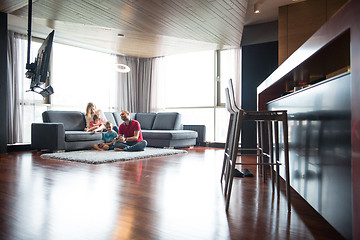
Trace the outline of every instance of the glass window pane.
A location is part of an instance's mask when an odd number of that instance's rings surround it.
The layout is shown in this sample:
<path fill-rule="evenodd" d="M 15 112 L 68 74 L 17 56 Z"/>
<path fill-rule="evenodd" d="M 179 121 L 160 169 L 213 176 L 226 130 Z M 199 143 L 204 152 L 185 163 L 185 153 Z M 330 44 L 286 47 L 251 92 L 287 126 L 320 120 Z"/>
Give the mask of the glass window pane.
<path fill-rule="evenodd" d="M 76 109 L 84 111 L 88 102 L 94 102 L 98 108 L 108 111 L 111 107 L 115 105 L 115 102 L 111 102 L 115 94 L 115 80 L 114 57 L 109 54 L 83 49 L 61 44 L 54 43 L 53 48 L 53 58 L 52 85 L 54 89 L 54 93 L 52 96 L 52 105 L 54 105 L 54 109 Z"/>
<path fill-rule="evenodd" d="M 19 132 L 17 133 L 17 137 L 15 141 L 18 143 L 31 143 L 31 125 L 33 122 L 37 122 L 38 118 L 35 114 L 38 108 L 37 104 L 43 104 L 44 101 L 42 96 L 40 94 L 29 91 L 30 89 L 31 79 L 25 76 L 26 71 L 27 47 L 27 40 L 22 38 L 18 38 L 15 40 L 19 46 L 17 59 L 24 60 L 24 64 L 18 63 L 16 71 L 17 72 L 16 85 L 18 88 L 18 97 L 16 113 L 18 117 L 15 124 L 18 125 Z M 41 46 L 42 42 L 31 41 L 30 58 L 30 63 L 34 62 L 37 55 L 38 50 Z"/>
<path fill-rule="evenodd" d="M 87 103 L 91 101 L 105 111 L 113 111 L 116 97 L 116 82 L 114 66 L 115 57 L 107 54 L 60 44 L 54 42 L 51 77 L 51 84 L 54 89 L 54 93 L 51 97 L 51 106 L 43 105 L 41 95 L 25 92 L 30 85 L 30 80 L 22 85 L 22 101 L 26 106 L 26 113 L 23 131 L 23 142 L 30 142 L 30 126 L 32 122 L 42 122 L 41 113 L 49 108 L 56 110 L 75 110 L 84 111 Z M 215 72 L 215 55 L 213 51 L 206 51 L 165 57 L 161 75 L 165 77 L 165 92 L 159 93 L 164 95 L 166 111 L 176 111 L 182 114 L 182 124 L 197 124 L 206 126 L 206 141 L 225 142 L 229 115 L 225 108 L 215 106 L 216 93 L 214 80 Z M 221 101 L 225 102 L 223 92 L 229 78 L 239 73 L 236 64 L 236 51 L 220 51 L 221 63 Z M 34 57 L 41 43 L 34 43 L 32 47 Z"/>
<path fill-rule="evenodd" d="M 228 126 L 230 115 L 226 108 L 216 108 L 215 111 L 215 118 L 216 116 L 215 125 L 215 138 L 216 142 L 224 142 L 226 141 Z"/>
<path fill-rule="evenodd" d="M 214 106 L 214 51 L 207 51 L 205 52 L 201 52 L 186 54 L 171 56 L 166 57 L 164 68 L 160 71 L 164 71 L 165 81 L 166 86 L 165 99 L 166 104 L 165 107 L 178 107 L 207 106 Z"/>

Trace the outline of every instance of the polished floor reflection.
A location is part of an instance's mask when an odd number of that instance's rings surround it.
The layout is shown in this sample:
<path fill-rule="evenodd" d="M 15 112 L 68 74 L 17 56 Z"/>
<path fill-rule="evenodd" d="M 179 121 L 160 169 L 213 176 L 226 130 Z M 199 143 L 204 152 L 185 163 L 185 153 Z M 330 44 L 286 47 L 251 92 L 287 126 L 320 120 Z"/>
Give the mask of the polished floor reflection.
<path fill-rule="evenodd" d="M 341 239 L 340 235 L 296 193 L 292 192 L 292 212 L 288 214 L 286 206 L 286 200 L 282 192 L 279 200 L 268 183 L 263 183 L 260 177 L 235 179 L 229 212 L 225 213 L 225 205 L 220 182 L 220 174 L 222 162 L 223 150 L 210 148 L 194 148 L 185 154 L 124 162 L 93 165 L 82 163 L 76 163 L 59 160 L 42 159 L 38 152 L 23 152 L 0 154 L 0 239 L 92 239 L 96 240 L 109 239 L 280 239 Z M 258 176 L 255 168 L 248 168 Z M 247 161 L 255 161 L 248 157 Z"/>

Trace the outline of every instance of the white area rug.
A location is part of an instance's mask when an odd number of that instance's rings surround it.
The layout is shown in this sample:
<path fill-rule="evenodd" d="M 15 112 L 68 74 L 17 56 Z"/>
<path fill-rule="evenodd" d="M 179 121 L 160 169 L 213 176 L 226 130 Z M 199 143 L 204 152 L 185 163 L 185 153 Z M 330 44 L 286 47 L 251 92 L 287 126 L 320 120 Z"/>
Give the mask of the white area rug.
<path fill-rule="evenodd" d="M 184 153 L 188 152 L 185 150 L 170 149 L 152 148 L 148 147 L 143 151 L 134 152 L 116 151 L 113 150 L 105 151 L 88 150 L 53 153 L 42 154 L 41 157 L 46 158 L 58 159 L 72 161 L 95 164 L 111 162 L 124 161 L 135 159 L 138 159 L 154 157 L 169 155 Z"/>

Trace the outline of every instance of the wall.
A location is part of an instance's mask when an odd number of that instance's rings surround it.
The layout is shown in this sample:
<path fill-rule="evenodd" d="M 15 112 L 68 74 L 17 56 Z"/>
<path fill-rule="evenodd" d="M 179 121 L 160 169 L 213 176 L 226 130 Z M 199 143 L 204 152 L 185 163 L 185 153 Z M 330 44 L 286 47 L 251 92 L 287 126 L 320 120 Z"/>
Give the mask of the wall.
<path fill-rule="evenodd" d="M 246 26 L 244 27 L 241 44 L 242 48 L 242 91 L 241 96 L 242 108 L 246 110 L 257 110 L 257 86 L 276 69 L 278 64 L 278 21 L 272 22 Z M 256 147 L 257 141 L 256 136 L 255 123 L 245 122 L 242 134 L 242 146 L 251 148 Z"/>
<path fill-rule="evenodd" d="M 0 12 L 0 153 L 4 153 L 7 152 L 6 130 L 7 108 L 7 71 L 7 18 L 7 14 Z"/>
<path fill-rule="evenodd" d="M 242 108 L 245 110 L 257 110 L 257 89 L 258 85 L 262 82 L 277 68 L 278 60 L 278 42 L 269 42 L 267 43 L 263 43 L 250 45 L 242 47 Z M 256 130 L 255 123 L 251 122 L 244 122 L 243 124 L 244 126 L 242 131 L 241 140 L 243 147 L 252 148 L 256 147 L 257 140 L 256 137 Z"/>
<path fill-rule="evenodd" d="M 242 38 L 241 42 L 241 46 L 243 46 L 257 44 L 268 42 L 271 42 L 278 41 L 278 21 L 275 21 L 271 22 L 259 24 L 246 26 L 244 26 Z"/>

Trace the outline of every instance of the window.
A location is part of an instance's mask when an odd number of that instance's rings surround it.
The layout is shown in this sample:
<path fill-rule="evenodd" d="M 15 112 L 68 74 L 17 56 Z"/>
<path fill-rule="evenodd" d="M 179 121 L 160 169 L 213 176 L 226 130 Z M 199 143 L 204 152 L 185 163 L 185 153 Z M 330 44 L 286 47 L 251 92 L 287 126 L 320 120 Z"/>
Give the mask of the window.
<path fill-rule="evenodd" d="M 166 94 L 165 96 L 167 108 L 182 107 L 212 107 L 214 104 L 214 51 L 207 51 L 204 52 L 185 54 L 166 57 L 166 60 L 163 69 L 166 81 L 165 82 Z"/>
<path fill-rule="evenodd" d="M 25 65 L 18 66 L 17 73 L 20 78 L 18 86 L 19 94 L 18 112 L 19 118 L 19 130 L 16 142 L 23 143 L 29 143 L 31 140 L 31 123 L 36 122 L 42 122 L 42 112 L 50 109 L 55 110 L 71 110 L 84 111 L 88 102 L 94 102 L 98 107 L 104 111 L 112 111 L 115 104 L 116 89 L 115 87 L 115 76 L 116 72 L 114 69 L 115 57 L 109 54 L 92 51 L 56 43 L 53 43 L 50 76 L 50 80 L 54 90 L 54 94 L 50 96 L 50 104 L 45 103 L 41 95 L 33 92 L 26 92 L 29 88 L 31 79 L 25 78 Z M 27 43 L 26 39 L 17 38 L 22 47 L 18 57 L 26 60 L 26 48 Z M 42 42 L 32 41 L 31 47 L 32 63 Z"/>
<path fill-rule="evenodd" d="M 228 79 L 232 78 L 235 83 L 239 82 L 240 55 L 240 51 L 238 49 L 223 51 L 216 53 L 212 51 L 201 52 L 164 57 L 162 68 L 158 71 L 164 71 L 163 77 L 165 82 L 164 93 L 164 99 L 166 111 L 176 111 L 182 113 L 182 124 L 197 124 L 206 126 L 206 141 L 225 142 L 228 124 L 229 114 L 225 108 L 224 90 L 228 83 Z M 215 70 L 219 68 L 219 73 Z M 215 77 L 219 74 L 219 78 Z M 239 84 L 235 85 L 239 88 Z"/>
<path fill-rule="evenodd" d="M 214 118 L 214 87 L 215 59 L 213 51 L 207 51 L 205 52 L 201 52 L 164 57 L 162 68 L 160 70 L 165 83 L 164 92 L 164 106 L 167 111 L 176 111 L 182 114 L 182 124 L 195 124 L 206 125 L 207 129 L 207 139 L 213 140 Z"/>
<path fill-rule="evenodd" d="M 219 58 L 220 68 L 219 79 L 220 83 L 220 87 L 218 93 L 220 101 L 219 105 L 225 106 L 225 89 L 228 85 L 228 80 L 231 78 L 233 81 L 236 95 L 240 97 L 236 99 L 240 107 L 241 100 L 240 95 L 241 87 L 240 83 L 241 65 L 241 53 L 240 49 L 233 49 L 229 50 L 220 51 Z"/>
<path fill-rule="evenodd" d="M 241 76 L 241 49 L 232 49 L 228 50 L 219 51 L 218 58 L 218 69 L 220 69 L 217 75 L 219 76 L 218 80 L 219 82 L 217 90 L 217 105 L 220 106 L 225 107 L 225 88 L 228 87 L 228 82 L 231 78 L 233 83 L 236 97 L 237 106 L 241 106 L 241 86 L 240 82 Z M 216 141 L 221 142 L 225 142 L 226 140 L 227 130 L 229 118 L 230 116 L 226 108 L 218 108 L 216 115 L 216 126 L 215 137 Z"/>
<path fill-rule="evenodd" d="M 13 138 L 11 143 L 21 142 L 26 143 L 30 143 L 31 135 L 31 124 L 39 119 L 37 113 L 41 110 L 36 106 L 44 104 L 44 101 L 41 95 L 28 91 L 30 88 L 31 79 L 25 77 L 27 56 L 27 41 L 25 38 L 17 37 L 14 39 L 17 50 L 17 56 L 18 60 L 15 71 L 17 72 L 17 77 L 14 79 L 17 93 L 14 100 L 17 107 L 14 114 L 17 118 L 12 120 L 13 127 L 19 130 Z M 38 50 L 42 44 L 36 41 L 32 41 L 30 55 L 30 63 L 34 62 L 37 55 Z"/>
<path fill-rule="evenodd" d="M 53 68 L 51 74 L 51 84 L 54 89 L 54 93 L 51 97 L 51 103 L 52 109 L 63 110 L 75 110 L 84 111 L 88 102 L 94 102 L 98 107 L 104 111 L 111 111 L 115 103 L 116 90 L 115 85 L 115 56 L 108 54 L 84 49 L 56 43 L 53 43 Z"/>
<path fill-rule="evenodd" d="M 225 108 L 223 92 L 229 78 L 233 78 L 237 84 L 235 89 L 239 90 L 240 68 L 240 49 L 216 52 L 208 51 L 164 57 L 162 62 L 159 76 L 164 84 L 158 87 L 161 98 L 166 111 L 176 111 L 182 113 L 182 124 L 197 124 L 206 126 L 206 141 L 225 142 L 228 124 L 229 115 Z M 111 55 L 61 44 L 53 43 L 50 79 L 51 84 L 54 89 L 54 94 L 50 96 L 49 104 L 45 104 L 40 94 L 26 92 L 30 84 L 30 79 L 24 80 L 20 90 L 22 97 L 19 105 L 24 106 L 21 111 L 22 126 L 21 130 L 23 138 L 19 142 L 30 142 L 30 131 L 32 122 L 42 122 L 41 113 L 46 110 L 71 110 L 84 111 L 88 102 L 93 102 L 104 111 L 113 111 L 117 100 L 116 73 L 114 69 L 115 57 Z M 32 43 L 33 56 L 35 56 L 41 43 Z"/>

